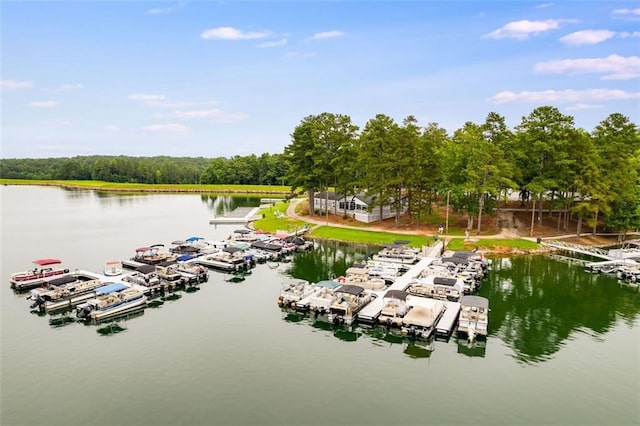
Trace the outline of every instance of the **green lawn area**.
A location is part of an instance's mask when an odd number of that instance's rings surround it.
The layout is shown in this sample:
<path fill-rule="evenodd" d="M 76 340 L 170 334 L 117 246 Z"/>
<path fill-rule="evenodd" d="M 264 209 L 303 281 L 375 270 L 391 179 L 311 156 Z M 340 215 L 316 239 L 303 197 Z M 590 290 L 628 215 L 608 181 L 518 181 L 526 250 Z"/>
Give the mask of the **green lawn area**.
<path fill-rule="evenodd" d="M 311 231 L 309 237 L 369 244 L 376 244 L 381 245 L 392 244 L 398 240 L 402 240 L 409 241 L 409 246 L 419 247 L 427 245 L 431 242 L 426 236 L 416 235 L 411 235 L 373 231 L 351 229 L 331 226 L 321 226 Z"/>
<path fill-rule="evenodd" d="M 263 216 L 263 219 L 260 219 L 254 222 L 254 228 L 268 232 L 274 233 L 278 230 L 281 230 L 289 232 L 294 232 L 302 228 L 306 225 L 306 222 L 300 220 L 290 219 L 285 216 L 289 202 L 278 202 L 274 204 L 276 205 L 261 209 L 258 214 Z"/>
<path fill-rule="evenodd" d="M 446 247 L 452 250 L 471 250 L 475 248 L 483 249 L 494 249 L 497 247 L 504 247 L 528 250 L 540 248 L 538 243 L 524 239 L 498 239 L 483 238 L 473 241 L 469 241 L 465 242 L 463 238 L 452 238 Z"/>

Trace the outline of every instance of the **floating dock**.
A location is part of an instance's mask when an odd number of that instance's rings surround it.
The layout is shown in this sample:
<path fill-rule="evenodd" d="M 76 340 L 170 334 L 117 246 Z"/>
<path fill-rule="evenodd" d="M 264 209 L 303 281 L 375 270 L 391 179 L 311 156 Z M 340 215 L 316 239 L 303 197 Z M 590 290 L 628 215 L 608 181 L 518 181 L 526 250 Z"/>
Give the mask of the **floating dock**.
<path fill-rule="evenodd" d="M 371 324 L 376 322 L 384 305 L 384 294 L 390 290 L 396 290 L 405 291 L 417 276 L 439 256 L 443 249 L 443 241 L 438 241 L 432 246 L 424 247 L 422 252 L 423 258 L 417 263 L 411 266 L 409 270 L 404 274 L 396 279 L 394 283 L 387 288 L 383 290 L 376 292 L 377 297 L 360 311 L 355 318 L 359 321 Z"/>
<path fill-rule="evenodd" d="M 249 208 L 247 207 L 239 207 L 222 217 L 215 217 L 208 222 L 211 224 L 245 224 L 252 221 L 261 218 L 256 215 L 260 209 L 260 207 Z"/>
<path fill-rule="evenodd" d="M 437 336 L 448 337 L 452 332 L 458 318 L 460 311 L 461 307 L 461 303 L 457 302 L 449 302 L 445 302 L 446 309 L 444 313 L 436 325 L 435 332 Z"/>

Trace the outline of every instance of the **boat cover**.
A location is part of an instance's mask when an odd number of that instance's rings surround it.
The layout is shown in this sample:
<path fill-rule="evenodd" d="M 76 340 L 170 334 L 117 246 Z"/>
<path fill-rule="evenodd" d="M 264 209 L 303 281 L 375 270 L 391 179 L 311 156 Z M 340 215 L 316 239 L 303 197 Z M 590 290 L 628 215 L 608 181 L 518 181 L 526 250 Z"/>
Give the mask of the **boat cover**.
<path fill-rule="evenodd" d="M 101 295 L 108 294 L 123 290 L 124 289 L 128 287 L 128 286 L 123 283 L 117 282 L 113 282 L 99 288 L 95 290 L 97 295 Z"/>
<path fill-rule="evenodd" d="M 461 302 L 462 307 L 468 306 L 481 308 L 484 309 L 488 309 L 489 303 L 488 299 L 478 296 L 473 296 L 469 295 L 462 297 Z"/>
<path fill-rule="evenodd" d="M 139 266 L 134 270 L 143 274 L 148 274 L 154 272 L 156 268 L 154 265 L 152 265 L 144 264 Z"/>
<path fill-rule="evenodd" d="M 408 293 L 404 291 L 400 290 L 389 290 L 384 296 L 384 298 L 395 299 L 402 300 L 406 300 Z"/>
<path fill-rule="evenodd" d="M 331 280 L 321 280 L 323 281 L 318 281 L 315 285 L 316 287 L 327 288 L 335 288 L 340 287 L 341 283 Z"/>
<path fill-rule="evenodd" d="M 186 239 L 187 242 L 192 242 L 196 241 L 201 240 L 204 238 L 202 237 L 193 236 Z"/>
<path fill-rule="evenodd" d="M 339 289 L 336 291 L 340 292 L 355 295 L 357 296 L 361 294 L 364 290 L 364 288 L 359 286 L 353 285 L 344 285 Z"/>
<path fill-rule="evenodd" d="M 196 256 L 192 255 L 185 254 L 185 255 L 178 256 L 176 260 L 180 262 L 186 261 L 189 260 L 196 258 Z"/>
<path fill-rule="evenodd" d="M 437 276 L 433 278 L 433 283 L 436 285 L 440 285 L 452 287 L 453 286 L 457 283 L 457 279 L 453 278 L 443 277 L 439 277 Z"/>
<path fill-rule="evenodd" d="M 61 262 L 61 260 L 57 259 L 48 258 L 46 259 L 39 259 L 32 262 L 40 266 L 46 266 L 56 264 L 60 264 Z"/>
<path fill-rule="evenodd" d="M 52 286 L 60 286 L 77 281 L 76 277 L 72 275 L 69 275 L 61 277 L 52 279 L 48 281 L 47 280 L 47 285 Z"/>

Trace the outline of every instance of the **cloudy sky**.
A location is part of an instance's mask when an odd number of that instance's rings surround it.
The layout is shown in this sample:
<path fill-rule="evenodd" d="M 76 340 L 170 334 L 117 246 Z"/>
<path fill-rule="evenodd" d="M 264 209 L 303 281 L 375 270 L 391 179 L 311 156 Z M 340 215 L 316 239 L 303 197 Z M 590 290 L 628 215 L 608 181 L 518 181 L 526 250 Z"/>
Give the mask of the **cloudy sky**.
<path fill-rule="evenodd" d="M 619 112 L 640 123 L 640 9 L 637 2 L 595 1 L 530 2 L 430 1 L 233 1 L 151 2 L 7 1 L 2 4 L 1 27 L 1 114 L 2 138 L 0 156 L 4 158 L 62 157 L 91 154 L 142 156 L 164 155 L 214 157 L 282 152 L 295 126 L 307 115 L 328 112 L 348 114 L 360 128 L 379 112 L 400 120 L 414 114 L 422 125 L 435 121 L 451 132 L 468 121 L 482 122 L 491 110 L 502 114 L 511 128 L 538 106 L 551 105 L 574 117 L 576 125 L 590 131 L 611 113 Z"/>

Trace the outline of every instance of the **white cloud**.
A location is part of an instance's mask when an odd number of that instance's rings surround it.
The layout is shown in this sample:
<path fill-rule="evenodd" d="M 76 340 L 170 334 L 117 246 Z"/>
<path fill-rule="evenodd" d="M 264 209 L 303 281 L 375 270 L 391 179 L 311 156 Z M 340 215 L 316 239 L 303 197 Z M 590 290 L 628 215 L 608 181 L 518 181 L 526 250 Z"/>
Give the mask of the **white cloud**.
<path fill-rule="evenodd" d="M 545 3 L 541 4 L 534 6 L 534 8 L 539 9 L 551 7 L 555 4 L 553 3 Z"/>
<path fill-rule="evenodd" d="M 633 32 L 618 32 L 607 30 L 585 30 L 572 33 L 560 38 L 560 41 L 568 45 L 576 46 L 585 45 L 594 45 L 615 37 L 624 39 L 631 38 L 640 37 L 640 32 L 637 31 Z"/>
<path fill-rule="evenodd" d="M 623 90 L 611 89 L 597 89 L 575 90 L 569 89 L 567 90 L 524 91 L 520 92 L 504 91 L 497 94 L 490 98 L 490 102 L 496 104 L 500 104 L 516 102 L 539 103 L 547 103 L 551 102 L 564 103 L 584 103 L 592 101 L 606 101 L 636 99 L 640 98 L 640 92 L 628 92 Z"/>
<path fill-rule="evenodd" d="M 285 38 L 280 39 L 282 40 L 270 41 L 264 42 L 257 45 L 257 47 L 262 48 L 267 48 L 283 46 L 287 44 L 287 39 Z"/>
<path fill-rule="evenodd" d="M 147 102 L 154 101 L 160 101 L 165 99 L 165 95 L 159 94 L 134 94 L 128 96 L 127 99 L 130 100 Z"/>
<path fill-rule="evenodd" d="M 224 40 L 246 40 L 266 38 L 272 34 L 268 31 L 244 31 L 231 27 L 220 27 L 206 30 L 201 33 L 201 38 L 209 40 L 213 39 Z"/>
<path fill-rule="evenodd" d="M 46 92 L 63 92 L 78 89 L 83 89 L 85 85 L 81 84 L 77 83 L 78 84 L 63 84 L 59 86 L 50 88 L 43 88 L 42 90 Z"/>
<path fill-rule="evenodd" d="M 614 37 L 616 33 L 614 31 L 606 30 L 583 30 L 581 31 L 574 32 L 560 38 L 560 41 L 566 44 L 575 46 L 586 45 L 591 45 L 600 43 Z"/>
<path fill-rule="evenodd" d="M 614 15 L 635 15 L 640 16 L 640 8 L 631 9 L 625 8 L 621 8 L 623 9 L 615 9 L 613 12 Z"/>
<path fill-rule="evenodd" d="M 537 63 L 534 68 L 536 72 L 561 74 L 559 73 L 578 74 L 603 74 L 603 79 L 608 80 L 620 80 L 631 79 L 640 77 L 640 56 L 623 57 L 618 55 L 611 55 L 605 58 L 595 58 L 569 59 Z"/>
<path fill-rule="evenodd" d="M 0 80 L 0 88 L 3 90 L 11 90 L 24 89 L 28 89 L 33 87 L 33 83 L 30 81 L 5 80 L 4 80 Z"/>
<path fill-rule="evenodd" d="M 29 106 L 33 107 L 42 108 L 50 108 L 55 107 L 59 105 L 59 101 L 52 101 L 48 100 L 50 101 L 34 101 L 29 103 Z"/>
<path fill-rule="evenodd" d="M 633 32 L 621 32 L 617 33 L 617 36 L 624 39 L 627 38 L 635 38 L 640 37 L 640 31 L 635 31 Z"/>
<path fill-rule="evenodd" d="M 147 14 L 155 15 L 156 14 L 167 14 L 171 13 L 176 9 L 172 7 L 167 7 L 169 8 L 154 8 L 147 10 Z"/>
<path fill-rule="evenodd" d="M 600 109 L 604 107 L 603 105 L 591 104 L 582 103 L 578 103 L 567 107 L 566 109 L 570 111 L 590 110 L 591 109 Z"/>
<path fill-rule="evenodd" d="M 119 131 L 119 127 L 115 125 L 106 125 L 104 128 L 105 131 L 111 132 L 115 132 Z"/>
<path fill-rule="evenodd" d="M 311 39 L 316 40 L 320 40 L 324 39 L 340 37 L 345 35 L 345 33 L 341 31 L 336 30 L 332 30 L 332 31 L 321 32 L 314 34 L 311 38 Z"/>
<path fill-rule="evenodd" d="M 578 21 L 570 19 L 549 19 L 542 21 L 536 21 L 524 20 L 511 22 L 496 30 L 484 35 L 483 38 L 492 38 L 496 39 L 509 38 L 514 38 L 520 40 L 528 39 L 532 35 L 536 35 L 540 33 L 560 28 L 561 24 L 566 23 L 574 23 Z"/>
<path fill-rule="evenodd" d="M 169 124 L 164 124 L 150 125 L 145 127 L 141 130 L 153 132 L 178 133 L 185 133 L 189 131 L 189 128 L 183 125 L 174 123 L 167 123 Z"/>

